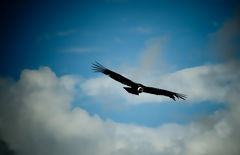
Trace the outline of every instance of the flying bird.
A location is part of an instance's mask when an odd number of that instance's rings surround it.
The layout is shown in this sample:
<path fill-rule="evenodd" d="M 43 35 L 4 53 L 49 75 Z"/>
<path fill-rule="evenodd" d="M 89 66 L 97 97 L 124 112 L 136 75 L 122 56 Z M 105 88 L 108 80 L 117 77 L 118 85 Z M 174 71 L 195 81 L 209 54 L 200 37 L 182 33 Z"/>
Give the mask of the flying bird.
<path fill-rule="evenodd" d="M 100 72 L 123 84 L 129 86 L 127 87 L 123 87 L 127 92 L 136 95 L 140 95 L 138 94 L 145 92 L 143 93 L 148 93 L 157 95 L 161 95 L 166 96 L 173 99 L 175 102 L 176 98 L 185 100 L 186 99 L 186 95 L 169 91 L 167 90 L 151 87 L 145 86 L 139 83 L 136 83 L 119 74 L 108 69 L 101 65 L 100 63 L 96 62 L 92 65 L 92 67 L 93 71 L 98 72 Z"/>

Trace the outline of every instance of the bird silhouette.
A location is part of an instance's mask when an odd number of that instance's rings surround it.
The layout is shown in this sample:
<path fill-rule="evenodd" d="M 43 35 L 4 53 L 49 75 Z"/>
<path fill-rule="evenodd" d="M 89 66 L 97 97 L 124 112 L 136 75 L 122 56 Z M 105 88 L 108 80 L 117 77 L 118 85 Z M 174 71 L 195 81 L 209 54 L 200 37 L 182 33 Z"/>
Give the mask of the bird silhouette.
<path fill-rule="evenodd" d="M 123 87 L 127 92 L 136 95 L 140 95 L 138 94 L 145 92 L 143 93 L 148 93 L 157 95 L 161 95 L 166 96 L 173 99 L 175 102 L 176 98 L 185 100 L 186 99 L 186 95 L 170 91 L 162 89 L 151 87 L 145 86 L 139 83 L 136 83 L 125 77 L 121 75 L 106 68 L 99 63 L 97 62 L 95 62 L 92 66 L 93 71 L 98 72 L 100 72 L 123 84 L 129 86 L 127 87 Z"/>

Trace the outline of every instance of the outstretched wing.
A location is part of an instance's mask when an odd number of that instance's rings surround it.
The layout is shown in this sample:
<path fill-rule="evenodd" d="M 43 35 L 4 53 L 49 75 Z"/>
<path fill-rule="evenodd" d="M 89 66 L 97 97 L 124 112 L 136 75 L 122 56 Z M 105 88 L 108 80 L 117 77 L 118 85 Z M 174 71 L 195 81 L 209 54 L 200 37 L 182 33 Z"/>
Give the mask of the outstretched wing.
<path fill-rule="evenodd" d="M 100 72 L 104 73 L 104 74 L 109 76 L 113 79 L 121 83 L 129 86 L 133 86 L 136 85 L 134 82 L 128 79 L 123 76 L 108 69 L 103 66 L 97 62 L 96 63 L 92 65 L 92 69 L 96 72 Z"/>
<path fill-rule="evenodd" d="M 143 90 L 143 92 L 149 93 L 157 95 L 162 95 L 167 96 L 171 98 L 175 101 L 176 99 L 174 98 L 180 98 L 184 100 L 186 99 L 186 95 L 178 93 L 172 92 L 167 90 L 150 87 L 146 87 L 146 85 Z"/>

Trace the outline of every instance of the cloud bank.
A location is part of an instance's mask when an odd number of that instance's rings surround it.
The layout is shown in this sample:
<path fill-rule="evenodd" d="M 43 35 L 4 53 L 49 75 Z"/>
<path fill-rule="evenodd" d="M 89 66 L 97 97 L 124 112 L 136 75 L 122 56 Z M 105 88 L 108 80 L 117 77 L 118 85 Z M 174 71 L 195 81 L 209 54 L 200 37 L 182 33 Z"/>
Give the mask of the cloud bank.
<path fill-rule="evenodd" d="M 156 128 L 151 128 L 129 124 L 122 124 L 108 120 L 104 121 L 97 115 L 91 116 L 84 110 L 79 107 L 71 110 L 71 104 L 74 99 L 75 87 L 81 83 L 75 78 L 68 76 L 56 77 L 55 73 L 48 67 L 43 67 L 38 70 L 24 70 L 21 74 L 20 80 L 16 82 L 10 79 L 0 78 L 0 138 L 6 142 L 11 150 L 20 155 L 43 155 L 63 155 L 67 154 L 76 155 L 82 154 L 87 155 L 98 154 L 102 155 L 135 154 L 150 154 L 193 155 L 191 154 L 200 155 L 206 154 L 217 155 L 226 155 L 224 154 L 238 155 L 240 151 L 239 145 L 240 141 L 240 123 L 239 118 L 240 108 L 239 99 L 240 85 L 239 80 L 228 81 L 233 84 L 227 89 L 221 86 L 222 78 L 226 78 L 226 76 L 215 78 L 211 78 L 216 73 L 210 74 L 201 78 L 206 79 L 208 78 L 218 80 L 216 83 L 221 85 L 213 89 L 223 88 L 227 98 L 225 99 L 228 109 L 218 111 L 212 115 L 205 117 L 198 121 L 193 122 L 186 125 L 180 125 L 175 123 L 162 125 Z M 232 72 L 232 65 L 222 65 L 212 67 L 213 71 L 221 69 L 224 74 Z M 195 69 L 205 72 L 209 68 L 203 66 Z M 183 71 L 173 73 L 181 77 Z M 239 71 L 238 71 L 235 78 L 239 79 Z M 228 79 L 234 79 L 230 74 Z M 188 72 L 192 70 L 188 69 L 183 72 Z M 213 92 L 209 88 L 208 93 Z"/>
<path fill-rule="evenodd" d="M 188 101 L 194 103 L 198 103 L 202 101 L 206 101 L 210 100 L 220 102 L 224 102 L 227 96 L 227 92 L 233 87 L 235 83 L 238 79 L 238 72 L 232 71 L 234 70 L 233 66 L 238 65 L 231 61 L 231 63 L 211 65 L 207 65 L 189 68 L 181 70 L 176 72 L 163 75 L 159 74 L 156 76 L 133 76 L 140 71 L 134 70 L 132 75 L 128 74 L 132 72 L 129 72 L 124 76 L 129 77 L 134 81 L 150 86 L 161 88 L 178 92 L 183 93 L 188 95 Z M 87 95 L 106 99 L 109 98 L 109 94 L 115 98 L 120 96 L 125 99 L 126 102 L 130 104 L 149 103 L 154 102 L 161 103 L 161 101 L 166 101 L 170 98 L 162 96 L 157 96 L 143 93 L 138 96 L 130 95 L 122 88 L 123 86 L 112 79 L 103 75 L 101 77 L 95 78 L 90 79 L 81 84 L 82 88 Z M 127 71 L 122 71 L 122 73 L 127 73 Z M 118 72 L 121 73 L 121 71 Z"/>
<path fill-rule="evenodd" d="M 7 78 L 0 78 L 0 154 L 35 155 L 91 155 L 95 154 L 102 155 L 157 155 L 161 154 L 168 155 L 240 155 L 240 121 L 239 117 L 240 109 L 240 72 L 237 66 L 240 66 L 239 61 L 231 61 L 223 64 L 199 66 L 178 71 L 174 73 L 166 74 L 160 77 L 156 76 L 144 77 L 134 75 L 140 72 L 133 68 L 132 76 L 127 74 L 129 69 L 123 69 L 119 71 L 131 79 L 150 85 L 167 89 L 174 90 L 188 94 L 188 99 L 190 103 L 205 101 L 210 100 L 217 102 L 224 102 L 228 108 L 216 111 L 213 115 L 205 116 L 198 120 L 193 121 L 186 125 L 182 125 L 174 123 L 168 124 L 164 124 L 155 128 L 151 128 L 132 124 L 123 124 L 109 120 L 102 120 L 98 115 L 90 116 L 87 111 L 79 107 L 72 109 L 72 103 L 77 92 L 75 88 L 80 85 L 83 93 L 78 95 L 100 97 L 106 97 L 108 96 L 124 98 L 127 103 L 132 104 L 163 101 L 167 98 L 153 98 L 146 95 L 142 95 L 137 98 L 128 94 L 121 88 L 122 86 L 109 78 L 103 76 L 96 78 L 83 81 L 82 79 L 69 75 L 57 77 L 53 71 L 47 67 L 43 67 L 38 70 L 23 70 L 19 81 L 15 81 Z M 233 41 L 239 34 L 239 23 L 234 19 L 226 23 L 219 31 L 214 34 L 217 40 L 216 46 L 221 43 L 220 47 L 225 51 L 230 51 L 230 54 L 234 54 L 237 49 L 229 50 Z M 157 55 L 161 46 L 155 46 L 155 48 L 151 48 L 153 53 Z M 151 66 L 151 62 L 143 62 L 143 65 L 147 67 Z M 232 27 L 230 33 L 226 30 Z M 148 59 L 153 59 L 156 57 L 151 57 Z M 229 36 L 224 39 L 227 34 Z"/>

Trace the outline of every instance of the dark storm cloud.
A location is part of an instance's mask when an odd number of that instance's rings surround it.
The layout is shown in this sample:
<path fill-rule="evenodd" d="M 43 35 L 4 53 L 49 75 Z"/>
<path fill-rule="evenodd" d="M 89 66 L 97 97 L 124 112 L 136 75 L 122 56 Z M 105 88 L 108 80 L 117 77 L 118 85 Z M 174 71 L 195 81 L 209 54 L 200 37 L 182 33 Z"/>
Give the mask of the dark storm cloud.
<path fill-rule="evenodd" d="M 0 138 L 0 154 L 3 155 L 15 155 L 14 151 L 10 149 L 8 144 Z"/>
<path fill-rule="evenodd" d="M 210 34 L 211 44 L 210 44 L 212 52 L 214 52 L 216 56 L 220 56 L 224 61 L 229 61 L 233 59 L 239 59 L 240 57 L 239 52 L 240 54 L 240 11 L 238 10 L 234 17 L 229 19 L 224 22 L 222 26 L 217 32 Z"/>

